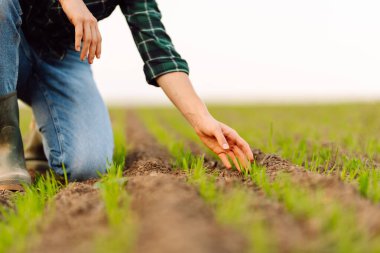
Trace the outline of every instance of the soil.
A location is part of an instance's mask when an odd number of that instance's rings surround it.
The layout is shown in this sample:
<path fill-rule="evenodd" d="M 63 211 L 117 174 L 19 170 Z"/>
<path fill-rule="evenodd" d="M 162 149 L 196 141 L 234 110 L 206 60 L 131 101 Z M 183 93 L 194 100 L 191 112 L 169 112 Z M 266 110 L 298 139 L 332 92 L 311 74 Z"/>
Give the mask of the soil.
<path fill-rule="evenodd" d="M 10 207 L 12 206 L 12 202 L 11 199 L 13 195 L 13 193 L 12 191 L 4 190 L 0 190 L 0 208 L 1 206 L 4 207 Z"/>
<path fill-rule="evenodd" d="M 89 252 L 92 240 L 95 234 L 107 228 L 107 222 L 103 204 L 100 198 L 98 190 L 93 187 L 92 182 L 85 182 L 81 183 L 71 183 L 57 194 L 55 198 L 55 205 L 51 208 L 55 210 L 47 210 L 44 222 L 41 224 L 49 224 L 42 229 L 41 243 L 30 252 L 44 252 L 48 253 L 55 252 Z M 52 217 L 48 214 L 53 214 Z"/>
<path fill-rule="evenodd" d="M 147 175 L 158 173 L 175 174 L 170 165 L 171 157 L 166 149 L 157 143 L 154 137 L 146 130 L 144 126 L 133 112 L 129 111 L 128 114 L 128 122 L 126 131 L 128 144 L 132 145 L 134 147 L 127 152 L 124 175 L 128 177 Z"/>
<path fill-rule="evenodd" d="M 242 252 L 244 248 L 245 242 L 244 238 L 236 232 L 220 226 L 216 223 L 211 210 L 202 200 L 196 190 L 174 175 L 160 174 L 149 176 L 140 176 L 134 177 L 129 180 L 127 188 L 133 198 L 132 207 L 139 216 L 140 225 L 140 229 L 137 242 L 136 252 L 143 253 L 148 252 L 152 253 L 167 252 L 182 252 L 187 253 L 197 252 L 201 253 L 212 252 Z"/>

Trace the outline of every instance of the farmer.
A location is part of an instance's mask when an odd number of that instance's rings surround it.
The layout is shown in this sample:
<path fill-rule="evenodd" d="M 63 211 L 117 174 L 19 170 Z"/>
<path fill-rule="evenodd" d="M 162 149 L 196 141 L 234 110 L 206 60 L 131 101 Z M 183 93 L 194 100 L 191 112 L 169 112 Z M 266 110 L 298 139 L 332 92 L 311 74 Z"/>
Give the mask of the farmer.
<path fill-rule="evenodd" d="M 144 62 L 144 71 L 147 83 L 161 88 L 192 126 L 204 144 L 217 154 L 227 168 L 231 168 L 230 158 L 238 169 L 246 168 L 253 159 L 253 155 L 248 144 L 231 128 L 213 118 L 194 90 L 188 76 L 189 71 L 187 63 L 176 51 L 161 21 L 161 15 L 155 0 L 0 0 L 0 189 L 21 190 L 21 183 L 29 184 L 31 180 L 26 168 L 22 141 L 19 126 L 18 98 L 32 107 L 36 122 L 36 129 L 27 153 L 30 161 L 34 159 L 45 160 L 57 175 L 62 176 L 66 170 L 69 181 L 83 180 L 95 177 L 100 173 L 105 173 L 107 166 L 113 155 L 113 136 L 108 112 L 95 84 L 90 65 L 101 56 L 102 41 L 97 22 L 109 16 L 118 5 L 124 14 L 140 54 Z"/>

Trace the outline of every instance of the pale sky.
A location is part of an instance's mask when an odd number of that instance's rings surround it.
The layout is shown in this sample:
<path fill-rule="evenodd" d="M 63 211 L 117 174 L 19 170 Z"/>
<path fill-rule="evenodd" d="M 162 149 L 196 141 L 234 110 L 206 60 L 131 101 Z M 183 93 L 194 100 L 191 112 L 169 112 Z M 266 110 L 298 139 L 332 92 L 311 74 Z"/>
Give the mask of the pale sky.
<path fill-rule="evenodd" d="M 242 103 L 279 102 L 339 101 L 358 100 L 380 100 L 380 0 L 315 0 L 236 0 L 232 1 L 220 0 L 194 0 L 190 1 L 168 0 L 156 0 L 163 15 L 163 22 L 177 50 L 190 65 L 190 77 L 199 95 L 208 102 L 238 102 Z M 122 12 L 118 9 L 108 18 L 99 23 L 103 38 L 102 58 L 94 64 L 93 69 L 98 86 L 107 103 L 128 104 L 167 103 L 168 100 L 160 89 L 147 84 L 142 69 L 143 65 Z"/>

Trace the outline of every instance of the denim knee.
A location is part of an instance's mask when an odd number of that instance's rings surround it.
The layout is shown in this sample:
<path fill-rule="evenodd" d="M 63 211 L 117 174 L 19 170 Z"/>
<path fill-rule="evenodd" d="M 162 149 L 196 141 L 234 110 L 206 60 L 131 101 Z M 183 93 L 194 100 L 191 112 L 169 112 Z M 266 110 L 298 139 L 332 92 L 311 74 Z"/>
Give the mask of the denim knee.
<path fill-rule="evenodd" d="M 80 148 L 72 147 L 66 150 L 60 157 L 62 159 L 52 159 L 51 166 L 57 175 L 63 176 L 65 169 L 69 181 L 81 181 L 94 178 L 99 178 L 100 175 L 105 173 L 112 161 L 113 149 L 113 143 L 103 143 L 100 145 L 94 145 L 95 147 Z M 57 161 L 60 160 L 64 162 L 54 162 L 53 160 Z"/>

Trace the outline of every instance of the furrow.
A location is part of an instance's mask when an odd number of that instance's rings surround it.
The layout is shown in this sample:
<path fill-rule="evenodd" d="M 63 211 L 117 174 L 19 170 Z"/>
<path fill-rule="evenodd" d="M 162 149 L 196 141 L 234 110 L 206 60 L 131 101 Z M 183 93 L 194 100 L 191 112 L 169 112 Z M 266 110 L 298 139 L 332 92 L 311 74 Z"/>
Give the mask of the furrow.
<path fill-rule="evenodd" d="M 54 214 L 51 220 L 45 220 L 46 226 L 42 231 L 41 242 L 32 252 L 81 252 L 87 252 L 91 248 L 91 243 L 96 234 L 107 227 L 107 222 L 103 204 L 98 190 L 94 188 L 92 184 L 86 183 L 72 183 L 63 189 L 56 195 L 55 200 L 54 210 L 51 210 Z"/>

